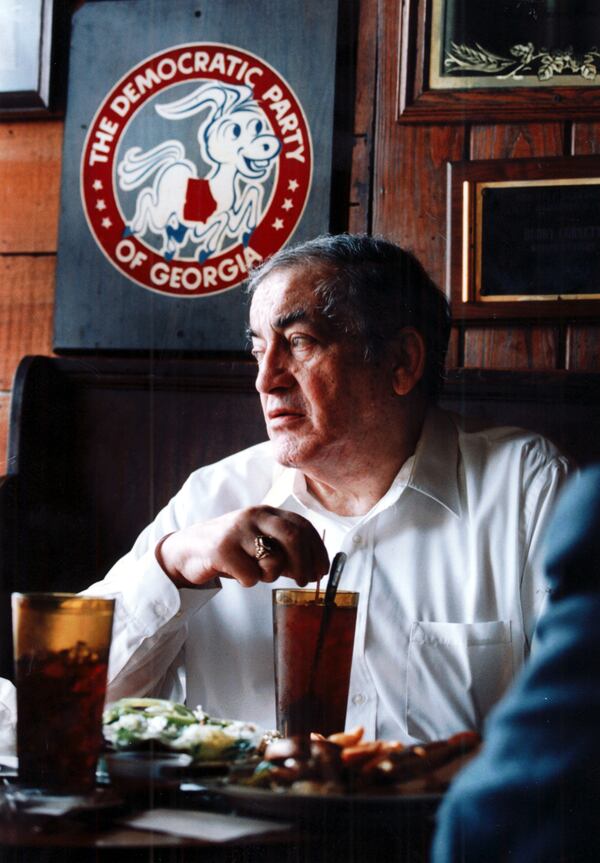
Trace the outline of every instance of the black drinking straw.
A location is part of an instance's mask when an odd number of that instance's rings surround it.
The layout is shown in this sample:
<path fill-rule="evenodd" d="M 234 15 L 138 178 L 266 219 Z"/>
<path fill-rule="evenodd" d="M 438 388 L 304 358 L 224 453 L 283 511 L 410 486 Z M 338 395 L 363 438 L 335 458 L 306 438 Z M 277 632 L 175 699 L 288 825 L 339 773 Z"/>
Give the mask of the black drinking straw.
<path fill-rule="evenodd" d="M 344 552 L 338 552 L 333 559 L 327 586 L 325 592 L 323 613 L 317 639 L 314 657 L 310 675 L 309 690 L 309 695 L 313 695 L 317 669 L 332 611 L 335 604 L 335 598 L 342 572 L 346 562 L 347 556 Z"/>

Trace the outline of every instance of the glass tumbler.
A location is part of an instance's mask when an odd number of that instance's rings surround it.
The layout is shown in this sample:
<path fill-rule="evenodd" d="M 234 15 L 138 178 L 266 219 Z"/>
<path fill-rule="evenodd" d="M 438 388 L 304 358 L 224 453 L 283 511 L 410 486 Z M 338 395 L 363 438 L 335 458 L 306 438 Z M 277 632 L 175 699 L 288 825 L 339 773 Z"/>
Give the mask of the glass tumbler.
<path fill-rule="evenodd" d="M 274 652 L 277 728 L 285 736 L 308 734 L 313 731 L 326 735 L 344 730 L 348 696 L 359 594 L 351 591 L 338 591 L 333 605 L 325 616 L 325 627 L 323 632 L 322 625 L 325 609 L 323 593 L 316 597 L 314 590 L 290 589 L 275 589 L 273 593 Z"/>
<path fill-rule="evenodd" d="M 13 593 L 12 598 L 13 633 L 17 698 L 17 750 L 20 782 L 32 787 L 67 793 L 86 791 L 94 788 L 96 763 L 103 744 L 102 723 L 114 605 L 114 600 L 63 593 Z"/>

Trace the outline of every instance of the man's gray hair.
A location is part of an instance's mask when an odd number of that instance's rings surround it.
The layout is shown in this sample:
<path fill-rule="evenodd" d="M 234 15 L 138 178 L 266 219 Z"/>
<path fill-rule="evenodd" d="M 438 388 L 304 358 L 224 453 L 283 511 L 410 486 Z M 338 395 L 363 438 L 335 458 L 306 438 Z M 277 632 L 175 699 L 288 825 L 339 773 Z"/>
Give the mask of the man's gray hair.
<path fill-rule="evenodd" d="M 363 345 L 365 362 L 376 362 L 383 356 L 387 346 L 404 327 L 411 326 L 420 332 L 424 339 L 427 351 L 426 367 L 422 384 L 431 397 L 435 397 L 441 388 L 450 328 L 450 312 L 447 300 L 412 254 L 385 238 L 366 235 L 321 235 L 315 239 L 282 249 L 253 271 L 248 281 L 248 289 L 251 294 L 268 275 L 277 270 L 298 269 L 314 270 L 317 277 L 314 288 L 320 303 L 320 310 L 342 333 L 358 338 Z"/>

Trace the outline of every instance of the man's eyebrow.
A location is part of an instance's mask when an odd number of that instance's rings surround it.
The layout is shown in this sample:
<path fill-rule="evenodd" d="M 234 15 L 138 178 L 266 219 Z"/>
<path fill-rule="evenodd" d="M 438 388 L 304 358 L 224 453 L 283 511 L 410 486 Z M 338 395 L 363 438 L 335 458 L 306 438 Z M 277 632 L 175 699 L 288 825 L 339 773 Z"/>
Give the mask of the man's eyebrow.
<path fill-rule="evenodd" d="M 303 307 L 280 316 L 274 320 L 272 327 L 277 330 L 282 330 L 299 321 L 311 319 L 307 311 Z M 246 327 L 246 337 L 249 339 L 261 337 L 250 327 Z"/>
<path fill-rule="evenodd" d="M 305 309 L 300 308 L 283 315 L 276 318 L 273 325 L 275 329 L 283 329 L 299 321 L 308 320 L 309 316 Z"/>

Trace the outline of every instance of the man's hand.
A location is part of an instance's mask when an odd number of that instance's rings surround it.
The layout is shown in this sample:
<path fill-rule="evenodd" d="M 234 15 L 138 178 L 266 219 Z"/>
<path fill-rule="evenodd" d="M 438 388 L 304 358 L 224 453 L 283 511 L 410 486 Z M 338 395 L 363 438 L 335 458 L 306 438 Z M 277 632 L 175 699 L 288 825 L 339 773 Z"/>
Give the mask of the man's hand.
<path fill-rule="evenodd" d="M 196 524 L 171 534 L 161 543 L 158 557 L 161 566 L 177 587 L 199 586 L 217 577 L 231 577 L 246 587 L 251 587 L 260 582 L 272 582 L 282 575 L 291 578 L 301 587 L 325 574 L 329 566 L 327 551 L 315 528 L 303 517 L 294 513 L 266 506 L 259 506 L 234 511 L 207 522 Z M 255 538 L 260 535 L 275 539 L 274 550 L 260 560 L 256 559 Z"/>

